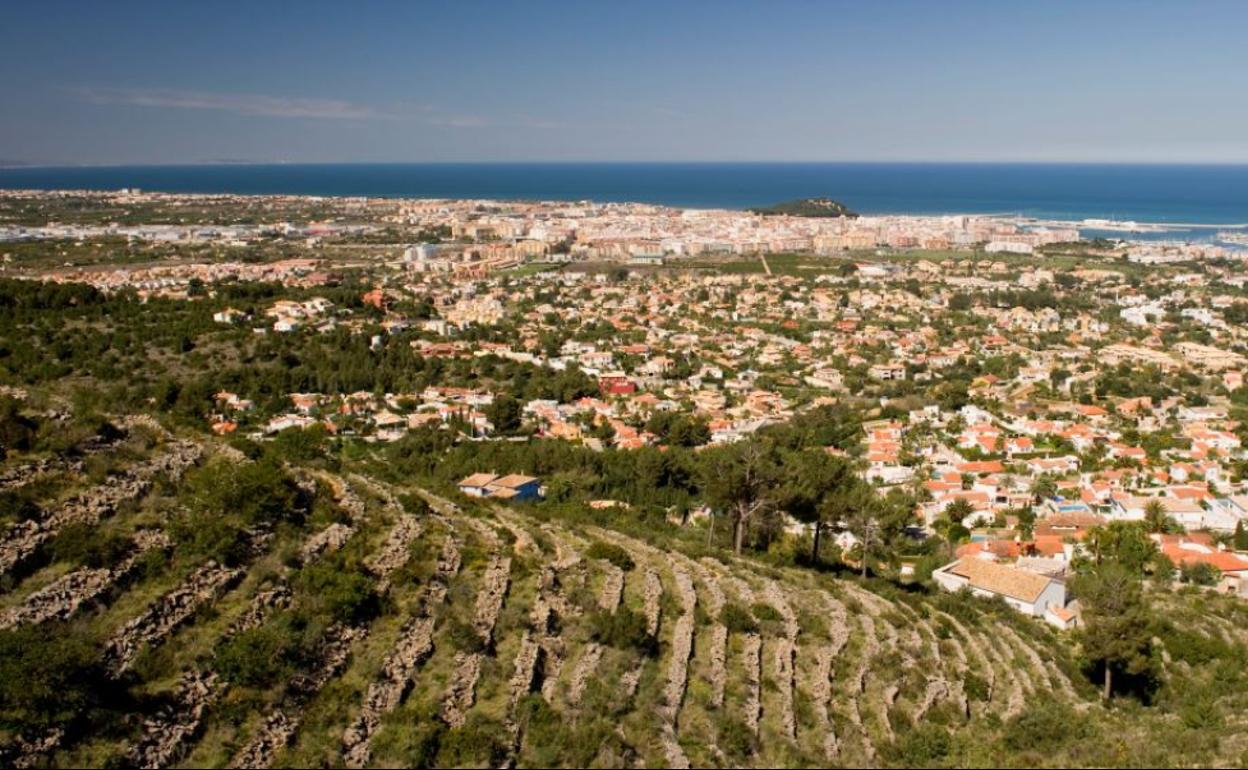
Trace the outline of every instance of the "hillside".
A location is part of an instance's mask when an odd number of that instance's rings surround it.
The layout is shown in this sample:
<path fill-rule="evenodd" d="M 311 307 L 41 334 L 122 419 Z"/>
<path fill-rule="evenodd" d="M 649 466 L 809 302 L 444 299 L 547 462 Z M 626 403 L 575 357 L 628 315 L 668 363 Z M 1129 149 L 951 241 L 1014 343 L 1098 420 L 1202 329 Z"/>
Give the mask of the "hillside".
<path fill-rule="evenodd" d="M 247 456 L 214 440 L 177 438 L 149 421 L 134 420 L 120 436 L 91 441 L 86 460 L 55 456 L 4 470 L 5 499 L 35 505 L 0 541 L 0 655 L 5 764 L 69 766 L 683 766 L 1235 764 L 1242 758 L 1243 611 L 1212 596 L 1162 611 L 1163 675 L 1180 685 L 1159 690 L 1155 706 L 1102 707 L 1079 668 L 1072 640 L 994 603 L 834 573 L 774 565 L 702 547 L 673 528 L 595 514 L 559 516 L 539 506 L 509 508 L 390 482 L 388 468 L 372 459 L 294 464 Z"/>
<path fill-rule="evenodd" d="M 859 215 L 847 208 L 844 204 L 826 197 L 797 199 L 763 207 L 752 208 L 748 211 L 766 216 L 775 215 L 782 215 L 817 218 L 836 218 L 840 217 L 855 218 Z"/>

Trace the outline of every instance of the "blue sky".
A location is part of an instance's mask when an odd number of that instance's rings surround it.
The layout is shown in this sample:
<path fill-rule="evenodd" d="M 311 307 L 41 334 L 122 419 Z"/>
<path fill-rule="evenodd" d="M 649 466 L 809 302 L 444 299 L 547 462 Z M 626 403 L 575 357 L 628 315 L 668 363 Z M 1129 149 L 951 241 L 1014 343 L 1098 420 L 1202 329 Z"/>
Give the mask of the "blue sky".
<path fill-rule="evenodd" d="M 938 1 L 598 2 L 271 2 L 41 2 L 7 3 L 0 31 L 0 160 L 43 163 L 162 163 L 211 161 L 770 160 L 883 160 L 1248 162 L 1248 3 L 1236 0 L 1023 3 Z"/>

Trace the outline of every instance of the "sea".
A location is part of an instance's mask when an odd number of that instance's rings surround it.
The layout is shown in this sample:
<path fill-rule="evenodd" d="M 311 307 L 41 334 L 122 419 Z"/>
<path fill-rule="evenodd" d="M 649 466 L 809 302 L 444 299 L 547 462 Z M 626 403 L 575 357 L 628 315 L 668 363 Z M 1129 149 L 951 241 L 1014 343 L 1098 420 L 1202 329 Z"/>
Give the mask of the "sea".
<path fill-rule="evenodd" d="M 38 166 L 0 168 L 0 189 L 138 189 L 171 192 L 552 200 L 653 203 L 678 207 L 739 209 L 808 197 L 830 197 L 863 214 L 991 214 L 1080 223 L 1090 219 L 1167 225 L 1166 230 L 1141 236 L 1177 240 L 1214 238 L 1219 230 L 1248 233 L 1248 165 L 1194 165 L 966 163 L 523 163 L 224 164 L 56 167 Z M 1084 234 L 1130 237 L 1120 230 L 1084 225 Z"/>

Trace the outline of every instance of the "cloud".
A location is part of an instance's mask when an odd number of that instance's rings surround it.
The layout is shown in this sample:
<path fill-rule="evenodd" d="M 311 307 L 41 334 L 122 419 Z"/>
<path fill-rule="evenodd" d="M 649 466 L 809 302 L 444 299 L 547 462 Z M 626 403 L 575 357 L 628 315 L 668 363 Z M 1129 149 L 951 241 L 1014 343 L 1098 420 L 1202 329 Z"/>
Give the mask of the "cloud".
<path fill-rule="evenodd" d="M 431 114 L 423 120 L 430 125 L 437 126 L 459 128 L 484 127 L 490 126 L 491 122 L 483 117 L 472 115 L 453 115 Z"/>
<path fill-rule="evenodd" d="M 116 104 L 145 107 L 218 111 L 247 116 L 288 118 L 344 120 L 367 120 L 388 116 L 371 107 L 344 100 L 315 98 L 283 97 L 256 94 L 211 92 L 177 89 L 79 88 L 70 90 L 84 100 L 96 104 Z"/>
<path fill-rule="evenodd" d="M 189 110 L 206 110 L 258 117 L 334 120 L 385 120 L 408 121 L 439 128 L 462 129 L 508 126 L 545 129 L 564 126 L 560 122 L 538 119 L 525 115 L 512 119 L 506 119 L 458 112 L 434 105 L 406 102 L 393 102 L 382 108 L 336 99 L 289 97 L 243 93 L 214 92 L 171 88 L 149 88 L 76 87 L 64 89 L 80 100 L 94 104 Z"/>

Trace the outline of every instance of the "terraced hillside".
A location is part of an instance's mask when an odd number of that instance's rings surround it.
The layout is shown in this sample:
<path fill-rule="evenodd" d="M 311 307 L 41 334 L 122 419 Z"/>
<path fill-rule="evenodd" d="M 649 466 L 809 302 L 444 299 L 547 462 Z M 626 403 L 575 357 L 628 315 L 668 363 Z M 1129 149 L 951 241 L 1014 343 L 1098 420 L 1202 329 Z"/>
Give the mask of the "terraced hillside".
<path fill-rule="evenodd" d="M 539 508 L 506 508 L 446 499 L 412 485 L 390 485 L 359 469 L 284 466 L 267 491 L 246 481 L 264 464 L 221 446 L 178 439 L 148 426 L 112 449 L 104 479 L 50 464 L 27 475 L 61 474 L 57 497 L 33 496 L 38 512 L 0 537 L 4 583 L 0 601 L 5 676 L 25 676 L 25 711 L 6 700 L 4 763 L 16 766 L 264 767 L 293 766 L 771 766 L 993 764 L 1003 757 L 1016 764 L 1153 762 L 1174 746 L 1150 747 L 1144 736 L 1161 727 L 1180 740 L 1242 705 L 1242 694 L 1177 707 L 1169 714 L 1103 707 L 1078 667 L 1072 642 L 997 605 L 728 556 L 604 526 L 549 517 Z M 1166 661 L 1171 676 L 1209 676 L 1208 659 L 1243 660 L 1243 625 L 1211 614 L 1184 620 L 1188 641 L 1210 653 Z M 1226 737 L 1202 743 L 1197 763 L 1234 763 L 1245 748 L 1230 728 Z M 223 490 L 215 508 L 196 509 L 207 490 Z"/>

